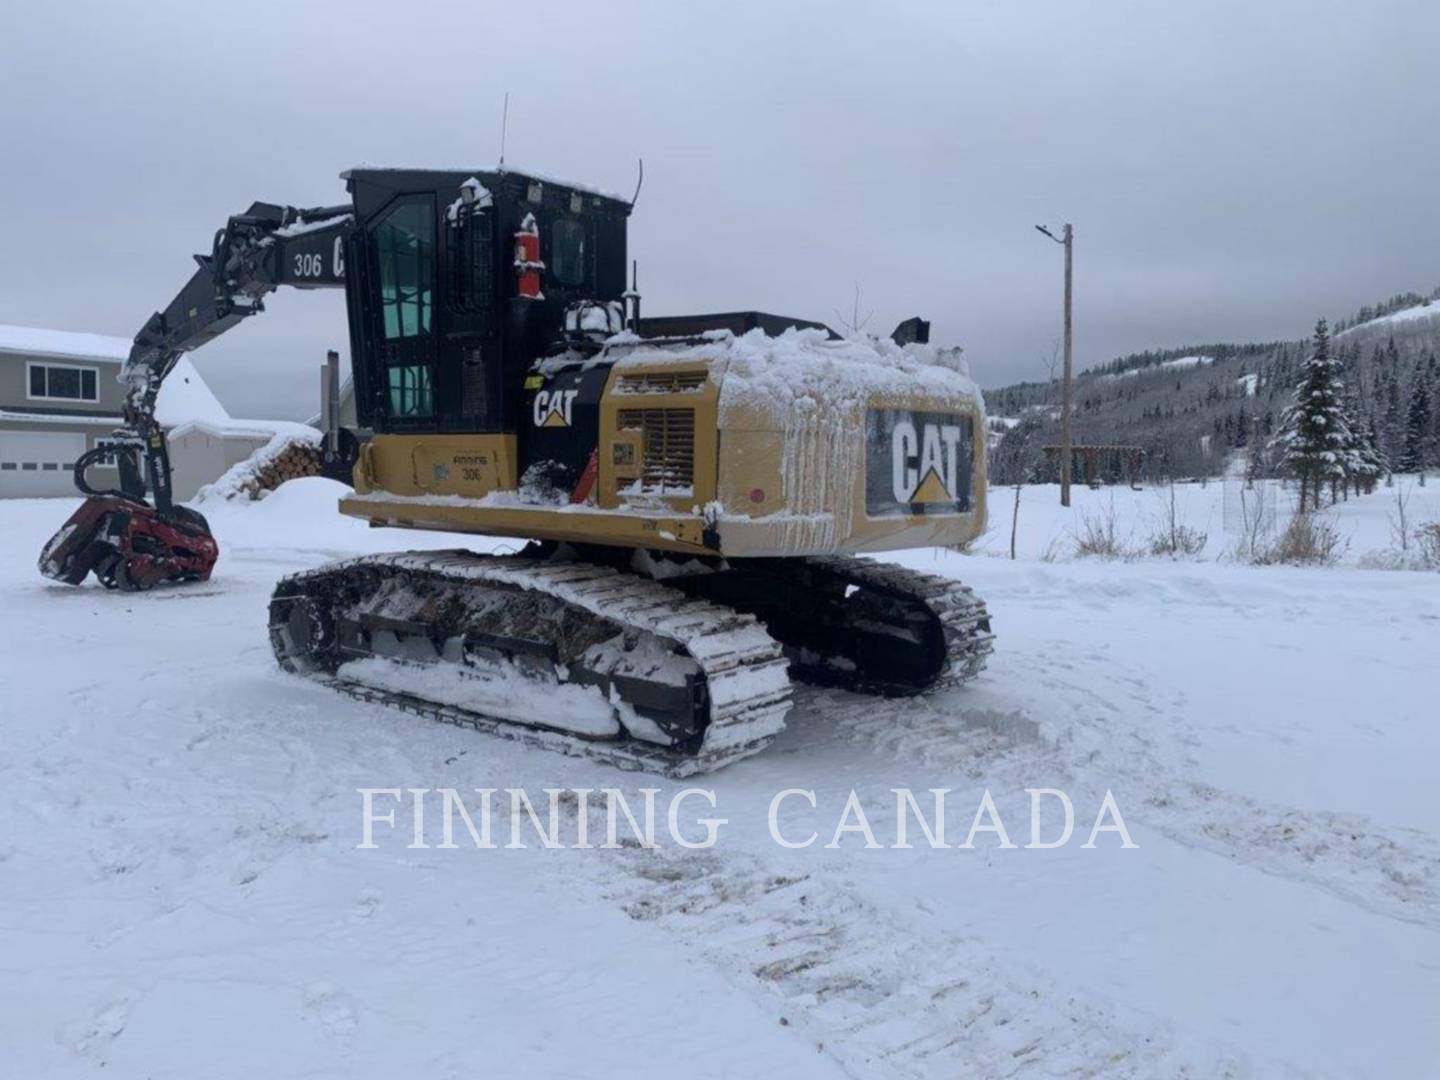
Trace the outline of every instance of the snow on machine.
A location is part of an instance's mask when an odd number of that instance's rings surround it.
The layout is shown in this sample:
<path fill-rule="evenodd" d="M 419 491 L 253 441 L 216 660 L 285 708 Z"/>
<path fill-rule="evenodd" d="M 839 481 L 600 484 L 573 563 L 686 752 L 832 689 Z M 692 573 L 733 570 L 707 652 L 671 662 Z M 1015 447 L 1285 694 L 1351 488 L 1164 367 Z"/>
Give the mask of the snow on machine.
<path fill-rule="evenodd" d="M 346 172 L 350 203 L 304 210 L 261 203 L 230 219 L 182 292 L 139 331 L 121 377 L 128 385 L 124 432 L 106 451 L 118 455 L 120 490 L 96 493 L 77 465 L 76 482 L 90 497 L 41 554 L 44 574 L 78 585 L 92 569 L 106 586 L 129 589 L 208 577 L 218 551 L 203 517 L 172 502 L 165 435 L 153 418 L 156 393 L 178 358 L 257 312 L 278 286 L 345 289 L 358 428 L 341 431 L 331 410 L 324 468 L 354 486 L 338 510 L 380 526 L 526 538 L 530 547 L 505 557 L 452 549 L 349 559 L 281 579 L 270 602 L 269 637 L 282 667 L 352 696 L 565 750 L 682 776 L 758 752 L 782 729 L 795 679 L 888 695 L 915 694 L 974 678 L 992 647 L 986 607 L 963 584 L 859 557 L 894 549 L 961 544 L 982 533 L 985 521 L 985 427 L 981 397 L 954 352 L 930 347 L 926 322 L 910 319 L 887 341 L 842 340 L 820 324 L 756 312 L 641 318 L 639 293 L 627 284 L 626 227 L 633 202 L 518 172 L 458 172 L 361 168 Z"/>

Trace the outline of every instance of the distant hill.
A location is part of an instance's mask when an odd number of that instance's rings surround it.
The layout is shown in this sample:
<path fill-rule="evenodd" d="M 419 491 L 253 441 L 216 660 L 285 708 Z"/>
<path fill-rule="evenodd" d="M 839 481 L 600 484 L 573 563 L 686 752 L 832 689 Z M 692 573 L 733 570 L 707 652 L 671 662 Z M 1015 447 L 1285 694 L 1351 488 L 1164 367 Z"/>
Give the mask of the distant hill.
<path fill-rule="evenodd" d="M 1271 435 L 1290 396 L 1310 340 L 1298 337 L 1291 341 L 1198 344 L 1125 355 L 1077 374 L 1074 391 L 1074 438 L 1077 443 L 1138 445 L 1146 450 L 1146 477 L 1219 475 L 1234 450 L 1246 446 L 1256 420 L 1263 438 Z M 1440 289 L 1430 294 L 1409 293 L 1366 308 L 1335 324 L 1334 342 L 1359 412 L 1374 423 L 1384 448 L 1398 458 L 1408 404 L 1419 380 L 1432 383 L 1432 399 L 1440 392 L 1435 356 L 1440 352 Z M 992 482 L 1007 483 L 1046 475 L 1039 447 L 1059 441 L 1059 384 L 1032 380 L 985 392 L 991 420 Z M 1439 429 L 1433 439 L 1440 453 Z"/>

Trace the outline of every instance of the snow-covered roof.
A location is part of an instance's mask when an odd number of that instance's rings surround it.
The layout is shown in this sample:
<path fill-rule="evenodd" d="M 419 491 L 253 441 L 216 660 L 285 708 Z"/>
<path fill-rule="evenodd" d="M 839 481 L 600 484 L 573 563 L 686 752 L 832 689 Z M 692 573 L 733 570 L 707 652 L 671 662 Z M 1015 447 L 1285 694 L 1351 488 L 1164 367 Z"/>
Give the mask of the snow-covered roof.
<path fill-rule="evenodd" d="M 301 437 L 308 438 L 316 434 L 315 429 L 299 422 L 279 420 L 237 419 L 228 418 L 222 422 L 199 420 L 182 423 L 170 428 L 169 435 L 172 439 L 182 436 L 188 432 L 198 430 L 218 438 L 230 437 L 270 439 L 278 435 L 294 438 Z"/>
<path fill-rule="evenodd" d="M 79 413 L 65 413 L 49 414 L 18 412 L 7 410 L 0 410 L 0 421 L 9 423 L 65 424 L 95 426 L 111 428 L 119 427 L 123 421 L 120 416 L 98 416 Z"/>
<path fill-rule="evenodd" d="M 505 174 L 517 175 L 523 178 L 572 190 L 584 194 L 594 195 L 624 203 L 630 203 L 629 197 L 590 185 L 569 180 L 537 170 L 510 165 L 493 171 Z M 340 172 L 340 178 L 349 181 L 353 172 L 372 171 L 390 171 L 450 173 L 475 171 L 474 165 L 447 169 L 431 166 L 420 167 L 383 165 L 362 163 Z"/>
<path fill-rule="evenodd" d="M 156 403 L 156 418 L 163 427 L 172 428 L 189 423 L 204 422 L 222 426 L 232 421 L 229 413 L 218 400 L 195 368 L 188 356 L 182 356 L 162 383 Z"/>
<path fill-rule="evenodd" d="M 22 353 L 29 355 L 79 360 L 106 361 L 124 361 L 128 356 L 132 344 L 129 339 L 97 334 L 0 324 L 0 352 Z"/>

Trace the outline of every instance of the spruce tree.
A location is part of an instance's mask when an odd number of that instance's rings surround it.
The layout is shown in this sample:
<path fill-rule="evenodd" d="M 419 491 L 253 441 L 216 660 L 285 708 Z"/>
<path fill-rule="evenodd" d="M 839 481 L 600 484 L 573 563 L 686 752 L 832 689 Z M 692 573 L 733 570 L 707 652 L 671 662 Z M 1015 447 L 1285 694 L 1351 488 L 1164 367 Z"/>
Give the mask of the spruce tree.
<path fill-rule="evenodd" d="M 1384 411 L 1380 427 L 1380 445 L 1392 467 L 1402 459 L 1406 421 L 1398 375 L 1393 369 L 1387 369 L 1385 376 L 1385 382 L 1383 395 Z"/>
<path fill-rule="evenodd" d="M 1318 509 L 1324 483 L 1337 484 L 1344 479 L 1346 460 L 1352 445 L 1343 402 L 1343 389 L 1336 362 L 1331 353 L 1327 323 L 1322 319 L 1317 322 L 1310 355 L 1302 364 L 1291 402 L 1282 415 L 1280 429 L 1270 445 L 1279 455 L 1278 468 L 1300 480 L 1299 510 Z"/>
<path fill-rule="evenodd" d="M 1346 437 L 1342 462 L 1344 476 L 1341 481 L 1347 500 L 1352 486 L 1356 494 L 1360 493 L 1362 484 L 1369 483 L 1377 473 L 1373 473 L 1373 459 L 1365 440 L 1364 429 L 1364 407 L 1356 388 L 1360 378 L 1358 367 L 1358 351 L 1352 353 L 1343 348 L 1339 351 L 1342 379 L 1341 405 L 1345 421 Z"/>
<path fill-rule="evenodd" d="M 1429 384 L 1423 368 L 1417 368 L 1408 414 L 1399 466 L 1401 472 L 1418 472 L 1430 465 L 1432 406 Z"/>
<path fill-rule="evenodd" d="M 1440 468 L 1440 364 L 1432 351 L 1427 367 L 1426 378 L 1428 383 L 1431 412 L 1431 429 L 1427 443 L 1427 450 L 1425 457 L 1427 467 Z"/>
<path fill-rule="evenodd" d="M 1367 414 L 1359 426 L 1358 436 L 1355 443 L 1355 470 L 1357 495 L 1362 488 L 1367 494 L 1373 490 L 1380 477 L 1386 474 L 1389 469 L 1388 461 L 1379 443 L 1375 421 L 1373 415 Z"/>

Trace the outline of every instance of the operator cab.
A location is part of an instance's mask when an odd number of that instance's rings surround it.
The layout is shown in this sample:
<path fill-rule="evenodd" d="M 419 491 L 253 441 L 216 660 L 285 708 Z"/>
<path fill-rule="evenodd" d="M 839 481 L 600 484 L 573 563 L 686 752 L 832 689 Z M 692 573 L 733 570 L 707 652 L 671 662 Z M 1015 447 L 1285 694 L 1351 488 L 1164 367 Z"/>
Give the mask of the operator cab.
<path fill-rule="evenodd" d="M 583 490 L 599 444 L 600 405 L 611 366 L 597 355 L 600 340 L 624 328 L 629 201 L 520 172 L 356 168 L 344 173 L 357 221 L 345 244 L 345 274 L 357 416 L 360 426 L 382 435 L 494 435 L 504 439 L 502 486 L 538 502 L 561 502 Z M 773 336 L 790 327 L 822 324 L 753 312 L 642 319 L 637 325 L 642 336 L 693 337 L 720 328 L 739 334 L 758 328 Z"/>
<path fill-rule="evenodd" d="M 582 299 L 619 303 L 625 288 L 627 202 L 610 196 L 514 172 L 355 169 L 345 173 L 358 221 L 347 255 L 358 286 L 347 290 L 357 406 L 361 423 L 380 433 L 518 433 L 525 417 L 525 372 L 560 333 L 566 307 Z"/>

